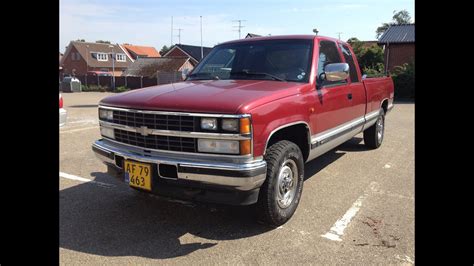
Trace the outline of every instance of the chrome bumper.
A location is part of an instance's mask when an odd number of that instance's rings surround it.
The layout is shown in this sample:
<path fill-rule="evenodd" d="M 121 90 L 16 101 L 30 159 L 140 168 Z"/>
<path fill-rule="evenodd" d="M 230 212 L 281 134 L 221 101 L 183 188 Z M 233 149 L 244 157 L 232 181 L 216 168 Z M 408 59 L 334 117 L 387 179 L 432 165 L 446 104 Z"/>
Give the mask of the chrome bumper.
<path fill-rule="evenodd" d="M 102 139 L 94 142 L 92 148 L 98 158 L 106 164 L 121 168 L 117 163 L 116 156 L 120 157 L 124 159 L 129 159 L 141 162 L 156 164 L 164 164 L 175 165 L 177 169 L 177 180 L 185 180 L 197 182 L 207 185 L 217 186 L 242 191 L 248 191 L 260 187 L 263 183 L 266 177 L 266 162 L 262 160 L 243 163 L 230 163 L 211 161 L 198 161 L 195 157 L 199 158 L 200 154 L 190 155 L 169 156 L 165 154 L 145 154 L 138 152 L 140 149 L 134 149 Z"/>

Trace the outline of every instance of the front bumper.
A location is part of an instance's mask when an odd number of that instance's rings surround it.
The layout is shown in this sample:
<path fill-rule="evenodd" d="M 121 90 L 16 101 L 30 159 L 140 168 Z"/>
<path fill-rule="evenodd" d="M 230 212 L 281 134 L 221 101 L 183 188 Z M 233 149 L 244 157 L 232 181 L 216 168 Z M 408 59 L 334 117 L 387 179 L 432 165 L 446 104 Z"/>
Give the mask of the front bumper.
<path fill-rule="evenodd" d="M 219 162 L 217 158 L 213 160 L 199 160 L 200 154 L 192 155 L 157 153 L 144 153 L 143 150 L 109 141 L 105 139 L 101 139 L 92 144 L 92 148 L 98 158 L 107 165 L 112 166 L 121 171 L 123 160 L 134 160 L 140 162 L 149 163 L 153 165 L 158 169 L 157 165 L 164 164 L 176 166 L 177 172 L 177 178 L 164 177 L 159 174 L 159 170 L 155 171 L 159 183 L 152 192 L 158 194 L 168 194 L 162 189 L 168 187 L 168 192 L 176 190 L 180 188 L 189 188 L 200 189 L 207 192 L 208 195 L 216 193 L 221 196 L 208 198 L 206 197 L 194 197 L 191 199 L 214 202 L 225 203 L 236 205 L 245 205 L 255 203 L 257 199 L 259 188 L 265 180 L 266 176 L 266 162 L 262 160 L 239 163 L 233 162 Z M 173 193 L 171 197 L 190 198 L 184 196 L 187 192 L 183 191 L 183 193 Z M 230 199 L 225 197 L 234 197 L 235 200 Z M 206 193 L 196 193 L 202 196 Z"/>

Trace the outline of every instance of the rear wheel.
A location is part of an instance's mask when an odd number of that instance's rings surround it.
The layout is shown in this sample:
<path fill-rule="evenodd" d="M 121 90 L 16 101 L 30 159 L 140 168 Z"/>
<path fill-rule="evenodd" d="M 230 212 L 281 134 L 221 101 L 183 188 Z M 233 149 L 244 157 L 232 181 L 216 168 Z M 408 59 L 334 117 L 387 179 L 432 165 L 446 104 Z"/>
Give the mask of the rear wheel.
<path fill-rule="evenodd" d="M 287 222 L 295 212 L 300 200 L 303 186 L 304 166 L 303 156 L 298 146 L 292 142 L 284 140 L 276 143 L 267 149 L 265 157 L 267 164 L 267 174 L 265 182 L 260 189 L 258 201 L 256 205 L 257 216 L 260 221 L 272 226 L 278 226 Z"/>
<path fill-rule="evenodd" d="M 384 130 L 385 126 L 384 123 L 385 113 L 383 109 L 381 109 L 378 117 L 376 123 L 367 129 L 363 132 L 364 142 L 367 147 L 373 149 L 375 149 L 381 146 L 383 140 L 384 134 Z"/>

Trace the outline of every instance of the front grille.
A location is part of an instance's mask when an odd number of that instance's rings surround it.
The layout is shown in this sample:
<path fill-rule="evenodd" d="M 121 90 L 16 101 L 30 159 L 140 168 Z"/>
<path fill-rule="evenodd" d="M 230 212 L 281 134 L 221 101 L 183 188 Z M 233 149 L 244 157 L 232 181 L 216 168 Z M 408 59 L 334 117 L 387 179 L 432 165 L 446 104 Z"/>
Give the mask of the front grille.
<path fill-rule="evenodd" d="M 140 127 L 145 126 L 151 129 L 167 130 L 180 131 L 184 131 L 188 132 L 195 131 L 195 117 L 191 116 L 170 115 L 154 114 L 147 114 L 131 112 L 117 110 L 113 110 L 113 123 L 135 127 Z"/>
<path fill-rule="evenodd" d="M 150 149 L 154 149 L 174 151 L 191 152 L 196 152 L 196 142 L 194 138 L 177 137 L 152 135 L 144 136 L 139 133 L 132 132 L 118 129 L 114 129 L 115 140 L 119 142 L 131 145 L 145 148 Z"/>

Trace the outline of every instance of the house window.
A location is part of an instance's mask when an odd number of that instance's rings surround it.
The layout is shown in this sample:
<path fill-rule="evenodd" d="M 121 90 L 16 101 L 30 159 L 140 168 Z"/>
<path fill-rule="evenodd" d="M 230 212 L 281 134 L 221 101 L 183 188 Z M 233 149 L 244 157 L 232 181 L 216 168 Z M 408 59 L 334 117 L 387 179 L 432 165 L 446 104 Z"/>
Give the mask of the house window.
<path fill-rule="evenodd" d="M 79 61 L 80 59 L 81 58 L 79 53 L 77 52 L 72 52 L 71 55 L 71 59 L 74 61 Z"/>
<path fill-rule="evenodd" d="M 97 60 L 100 61 L 108 61 L 108 57 L 107 53 L 97 53 Z"/>
<path fill-rule="evenodd" d="M 126 55 L 124 54 L 116 54 L 116 61 L 122 62 L 126 62 Z"/>

